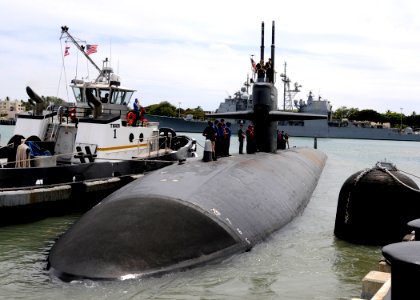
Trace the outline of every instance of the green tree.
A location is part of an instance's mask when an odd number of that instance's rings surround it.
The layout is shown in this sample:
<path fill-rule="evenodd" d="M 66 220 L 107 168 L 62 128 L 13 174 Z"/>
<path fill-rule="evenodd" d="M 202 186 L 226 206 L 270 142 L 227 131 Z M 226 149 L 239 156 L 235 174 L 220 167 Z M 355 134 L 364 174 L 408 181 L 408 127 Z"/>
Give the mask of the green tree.
<path fill-rule="evenodd" d="M 403 117 L 404 123 L 413 128 L 420 128 L 420 115 L 416 115 L 413 111 L 413 114 L 409 116 Z"/>
<path fill-rule="evenodd" d="M 27 101 L 23 101 L 23 106 L 24 106 L 26 111 L 32 110 L 32 105 Z"/>
<path fill-rule="evenodd" d="M 349 117 L 349 119 L 360 121 L 382 122 L 383 122 L 384 119 L 382 115 L 374 110 L 370 109 L 365 109 L 367 110 L 356 111 L 358 112 L 353 112 Z"/>
<path fill-rule="evenodd" d="M 383 113 L 384 121 L 385 122 L 389 122 L 391 125 L 391 127 L 400 127 L 401 121 L 401 116 L 402 118 L 403 116 L 403 123 L 404 125 L 404 115 L 402 116 L 401 114 L 401 113 L 392 112 L 388 110 L 384 115 Z"/>
<path fill-rule="evenodd" d="M 149 106 L 145 107 L 146 113 L 149 114 L 154 115 L 174 117 L 178 117 L 179 114 L 181 116 L 179 117 L 184 117 L 189 114 L 193 116 L 194 119 L 199 120 L 204 120 L 205 118 L 205 113 L 203 109 L 199 106 L 198 107 L 193 109 L 189 108 L 186 109 L 178 108 L 171 104 L 167 101 L 163 101 L 158 104 L 153 104 Z"/>
<path fill-rule="evenodd" d="M 356 108 L 348 108 L 345 106 L 339 108 L 333 112 L 333 119 L 336 119 L 341 120 L 345 118 L 350 118 L 351 115 L 357 113 L 359 110 Z"/>
<path fill-rule="evenodd" d="M 185 116 L 189 114 L 193 115 L 193 118 L 197 120 L 204 120 L 205 118 L 205 114 L 203 109 L 199 106 L 197 108 L 193 109 L 189 108 L 185 110 L 184 115 Z"/>
<path fill-rule="evenodd" d="M 339 108 L 333 112 L 333 119 L 340 119 L 346 118 L 350 120 L 361 121 L 366 121 L 386 123 L 390 123 L 391 127 L 401 127 L 401 120 L 403 127 L 408 126 L 415 128 L 420 128 L 420 116 L 417 116 L 414 111 L 411 116 L 406 116 L 398 112 L 393 112 L 389 110 L 382 114 L 375 111 L 376 110 L 368 109 L 359 111 L 359 108 L 348 108 L 344 106 Z"/>
<path fill-rule="evenodd" d="M 149 106 L 145 108 L 146 112 L 147 113 L 153 115 L 167 116 L 172 117 L 176 117 L 178 112 L 176 107 L 171 104 L 167 101 L 163 101 L 158 104 L 154 104 Z"/>
<path fill-rule="evenodd" d="M 339 108 L 334 111 L 333 111 L 332 115 L 333 119 L 337 119 L 340 120 L 344 118 L 345 118 L 345 110 L 347 110 L 347 107 L 344 106 Z"/>

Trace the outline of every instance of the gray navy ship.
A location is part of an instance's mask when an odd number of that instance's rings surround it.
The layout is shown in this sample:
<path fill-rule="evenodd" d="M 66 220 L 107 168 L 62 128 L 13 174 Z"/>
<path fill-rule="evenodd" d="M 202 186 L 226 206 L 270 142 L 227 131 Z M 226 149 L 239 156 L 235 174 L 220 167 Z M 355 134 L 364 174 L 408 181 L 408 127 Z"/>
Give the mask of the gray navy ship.
<path fill-rule="evenodd" d="M 158 122 L 160 127 L 168 127 L 180 132 L 198 133 L 202 132 L 207 125 L 207 120 L 197 120 L 192 117 L 192 115 L 187 115 L 185 118 L 161 116 L 146 114 L 145 117 L 148 121 L 154 122 Z M 229 95 L 219 106 L 215 113 L 237 112 L 241 111 L 245 111 L 253 109 L 252 93 L 249 92 L 251 85 L 249 78 L 244 83 L 240 90 L 236 91 L 233 96 Z M 239 123 L 246 125 L 248 121 L 242 120 L 226 119 L 226 122 L 230 122 L 232 132 L 236 133 L 239 128 Z"/>
<path fill-rule="evenodd" d="M 279 75 L 284 84 L 283 99 L 283 110 L 288 111 L 297 111 L 301 113 L 306 113 L 327 115 L 328 119 L 314 120 L 294 120 L 282 121 L 278 123 L 278 130 L 287 132 L 289 136 L 300 137 L 334 138 L 357 139 L 388 140 L 415 141 L 420 141 L 420 134 L 416 134 L 411 127 L 405 128 L 402 132 L 397 128 L 391 128 L 389 123 L 377 123 L 365 121 L 352 121 L 347 119 L 337 120 L 332 120 L 332 107 L 331 102 L 318 96 L 316 100 L 311 90 L 309 93 L 306 101 L 302 100 L 292 100 L 300 90 L 300 85 L 296 83 L 290 88 L 290 80 L 286 73 L 286 63 L 284 63 L 284 72 Z M 236 112 L 250 110 L 253 106 L 252 95 L 249 91 L 253 84 L 254 80 L 247 78 L 240 90 L 227 98 L 220 104 L 214 113 L 221 113 Z M 159 122 L 160 126 L 173 128 L 176 132 L 202 132 L 208 122 L 204 120 L 197 121 L 191 118 L 175 118 L 159 116 L 147 115 L 147 119 L 154 122 Z M 231 128 L 232 132 L 236 133 L 240 122 L 247 123 L 243 120 L 226 120 L 232 124 Z"/>
<path fill-rule="evenodd" d="M 308 137 L 333 138 L 360 139 L 385 140 L 420 141 L 420 134 L 415 134 L 412 128 L 406 127 L 402 132 L 397 128 L 391 128 L 389 123 L 378 123 L 366 121 L 352 121 L 347 119 L 337 120 L 332 120 L 332 107 L 329 101 L 319 97 L 316 101 L 310 91 L 306 102 L 301 100 L 294 100 L 294 104 L 298 111 L 302 113 L 310 113 L 323 114 L 329 117 L 325 120 L 315 120 L 295 121 L 291 120 L 282 122 L 279 122 L 279 129 L 283 130 L 291 136 Z"/>

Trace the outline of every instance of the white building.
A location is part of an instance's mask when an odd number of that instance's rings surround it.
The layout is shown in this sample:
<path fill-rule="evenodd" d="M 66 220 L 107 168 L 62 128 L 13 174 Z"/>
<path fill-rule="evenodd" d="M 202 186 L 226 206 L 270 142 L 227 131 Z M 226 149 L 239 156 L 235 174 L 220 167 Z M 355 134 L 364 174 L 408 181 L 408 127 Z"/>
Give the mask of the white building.
<path fill-rule="evenodd" d="M 2 119 L 15 119 L 16 112 L 17 113 L 19 113 L 25 111 L 25 109 L 23 101 L 19 100 L 9 100 L 5 99 L 7 100 L 0 100 L 0 114 Z"/>

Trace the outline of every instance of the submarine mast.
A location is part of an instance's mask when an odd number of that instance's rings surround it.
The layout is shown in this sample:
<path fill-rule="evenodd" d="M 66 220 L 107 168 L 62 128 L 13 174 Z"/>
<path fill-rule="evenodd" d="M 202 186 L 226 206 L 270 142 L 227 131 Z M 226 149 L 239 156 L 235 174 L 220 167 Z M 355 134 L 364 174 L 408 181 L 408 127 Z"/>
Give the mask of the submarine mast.
<path fill-rule="evenodd" d="M 261 33 L 261 38 L 260 55 L 260 62 L 264 62 L 264 47 L 265 49 L 264 44 L 264 22 L 262 22 Z"/>
<path fill-rule="evenodd" d="M 271 53 L 271 66 L 273 74 L 273 86 L 275 83 L 275 23 L 276 22 L 272 21 L 272 36 Z"/>

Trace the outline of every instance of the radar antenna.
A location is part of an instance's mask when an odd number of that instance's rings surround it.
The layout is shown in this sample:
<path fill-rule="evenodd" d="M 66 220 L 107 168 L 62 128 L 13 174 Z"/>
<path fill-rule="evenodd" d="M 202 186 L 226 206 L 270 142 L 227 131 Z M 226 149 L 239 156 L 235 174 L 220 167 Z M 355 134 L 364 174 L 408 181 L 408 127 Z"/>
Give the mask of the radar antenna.
<path fill-rule="evenodd" d="M 280 76 L 282 79 L 284 85 L 283 102 L 283 110 L 286 111 L 293 111 L 293 100 L 297 93 L 300 92 L 301 85 L 296 82 L 294 83 L 294 87 L 292 90 L 290 87 L 291 80 L 290 79 L 287 75 L 286 68 L 287 68 L 287 64 L 285 61 L 284 66 L 284 73 L 280 74 Z"/>

